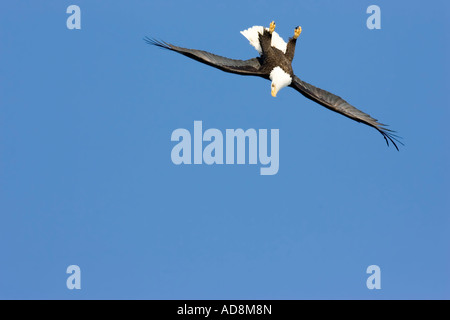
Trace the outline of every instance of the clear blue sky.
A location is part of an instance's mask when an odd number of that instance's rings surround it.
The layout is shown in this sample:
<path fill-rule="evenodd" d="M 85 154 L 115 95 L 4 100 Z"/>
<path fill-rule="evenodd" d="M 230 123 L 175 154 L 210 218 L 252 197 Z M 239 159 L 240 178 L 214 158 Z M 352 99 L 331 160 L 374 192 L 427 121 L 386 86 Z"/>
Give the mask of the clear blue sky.
<path fill-rule="evenodd" d="M 449 4 L 445 1 L 311 1 L 192 1 L 72 1 L 1 1 L 0 12 L 0 298 L 75 299 L 285 299 L 324 298 L 391 299 L 450 298 L 449 87 Z M 232 58 L 247 59 L 258 54 L 239 32 L 253 25 L 267 25 L 275 19 L 278 31 L 286 40 L 298 24 L 303 27 L 293 65 L 296 74 L 306 81 L 337 94 L 397 131 L 406 145 L 399 151 L 387 147 L 381 135 L 371 128 L 352 121 L 311 102 L 288 87 L 272 99 L 268 80 L 224 73 L 184 57 L 144 44 L 143 36 L 156 37 L 181 46 L 206 50 Z M 204 128 L 280 129 L 280 169 L 275 176 L 260 176 L 259 165 L 174 165 L 171 160 L 171 132 L 179 127 L 193 130 L 194 120 L 202 120 Z M 74 264 L 81 267 L 81 290 L 66 289 L 66 267 Z M 381 290 L 366 289 L 366 267 L 377 264 L 381 269 Z M 374 4 L 381 6 L 381 30 L 366 29 L 367 7 Z M 81 30 L 68 30 L 66 8 L 73 3 L 81 7 Z"/>

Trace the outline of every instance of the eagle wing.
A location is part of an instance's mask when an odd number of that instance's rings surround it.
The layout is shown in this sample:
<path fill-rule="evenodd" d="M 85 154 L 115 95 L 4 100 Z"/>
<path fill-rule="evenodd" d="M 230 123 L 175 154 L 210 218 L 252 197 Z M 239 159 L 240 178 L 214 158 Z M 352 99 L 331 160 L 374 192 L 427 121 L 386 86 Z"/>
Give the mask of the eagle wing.
<path fill-rule="evenodd" d="M 239 60 L 231 59 L 217 55 L 204 51 L 179 47 L 171 44 L 146 37 L 144 40 L 149 44 L 153 45 L 176 52 L 198 61 L 226 72 L 244 75 L 263 75 L 260 71 L 261 64 L 258 58 L 254 58 L 247 60 Z"/>
<path fill-rule="evenodd" d="M 329 109 L 356 121 L 363 123 L 372 127 L 379 131 L 383 136 L 388 146 L 390 141 L 398 151 L 397 143 L 404 144 L 398 140 L 399 137 L 394 134 L 394 131 L 387 129 L 385 125 L 380 123 L 369 115 L 357 109 L 338 96 L 305 82 L 300 79 L 295 75 L 290 86 L 291 86 L 307 98 L 312 100 Z"/>

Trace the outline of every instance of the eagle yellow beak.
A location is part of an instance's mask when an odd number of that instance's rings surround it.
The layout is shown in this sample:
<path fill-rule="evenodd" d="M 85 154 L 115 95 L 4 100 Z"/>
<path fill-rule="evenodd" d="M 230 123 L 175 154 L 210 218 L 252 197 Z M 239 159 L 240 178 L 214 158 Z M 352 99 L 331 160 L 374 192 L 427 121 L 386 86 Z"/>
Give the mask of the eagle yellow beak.
<path fill-rule="evenodd" d="M 277 93 L 276 87 L 274 86 L 272 86 L 271 93 L 272 96 L 275 97 L 276 97 Z"/>

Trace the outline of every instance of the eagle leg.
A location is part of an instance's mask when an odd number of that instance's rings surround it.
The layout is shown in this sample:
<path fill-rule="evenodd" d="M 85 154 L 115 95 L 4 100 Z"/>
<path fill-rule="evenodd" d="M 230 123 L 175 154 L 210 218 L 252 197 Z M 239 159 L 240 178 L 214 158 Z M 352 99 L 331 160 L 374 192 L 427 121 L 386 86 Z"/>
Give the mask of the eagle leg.
<path fill-rule="evenodd" d="M 273 20 L 270 24 L 269 29 L 269 33 L 272 34 L 274 32 L 276 25 L 274 21 Z"/>
<path fill-rule="evenodd" d="M 302 29 L 299 25 L 294 31 L 294 37 L 292 38 L 297 39 L 299 37 L 302 31 Z"/>

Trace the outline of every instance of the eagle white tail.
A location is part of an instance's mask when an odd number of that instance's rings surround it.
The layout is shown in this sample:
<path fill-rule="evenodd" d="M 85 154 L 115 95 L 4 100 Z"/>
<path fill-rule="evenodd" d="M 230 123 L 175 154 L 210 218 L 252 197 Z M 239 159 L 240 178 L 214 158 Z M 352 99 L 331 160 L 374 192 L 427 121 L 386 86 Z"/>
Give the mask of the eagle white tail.
<path fill-rule="evenodd" d="M 246 30 L 240 32 L 243 36 L 247 38 L 252 46 L 253 46 L 261 55 L 262 51 L 259 41 L 259 34 L 263 34 L 264 27 L 262 26 L 254 26 Z M 285 41 L 274 31 L 272 34 L 272 40 L 271 45 L 285 53 L 286 51 L 286 47 L 287 45 Z M 264 29 L 268 30 L 270 29 L 266 28 Z"/>

